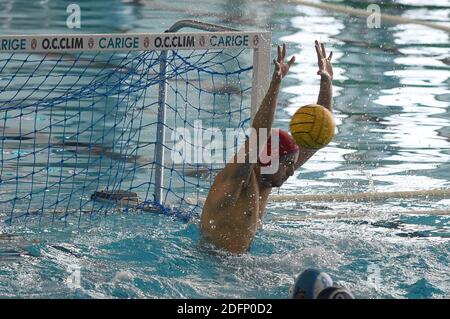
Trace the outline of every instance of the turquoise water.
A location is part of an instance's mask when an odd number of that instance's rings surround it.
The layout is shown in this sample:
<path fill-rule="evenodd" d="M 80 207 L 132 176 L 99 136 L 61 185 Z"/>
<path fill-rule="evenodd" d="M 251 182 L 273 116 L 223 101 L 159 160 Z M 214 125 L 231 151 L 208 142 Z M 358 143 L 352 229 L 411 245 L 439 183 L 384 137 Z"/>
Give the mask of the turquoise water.
<path fill-rule="evenodd" d="M 416 298 L 449 297 L 450 226 L 448 217 L 394 215 L 398 211 L 449 209 L 450 199 L 394 199 L 369 203 L 332 203 L 328 202 L 269 204 L 263 230 L 257 234 L 249 254 L 232 256 L 202 246 L 196 223 L 188 224 L 161 216 L 138 214 L 111 216 L 94 225 L 77 230 L 52 231 L 44 234 L 1 226 L 0 230 L 10 235 L 0 236 L 0 295 L 7 297 L 184 297 L 285 298 L 295 275 L 308 266 L 326 270 L 338 283 L 350 288 L 358 298 Z M 287 42 L 290 53 L 297 56 L 297 63 L 284 83 L 277 114 L 276 126 L 286 127 L 290 116 L 300 105 L 315 102 L 318 89 L 317 67 L 312 42 L 317 38 L 334 50 L 335 88 L 335 112 L 338 126 L 336 138 L 330 146 L 320 151 L 277 192 L 281 194 L 315 194 L 370 191 L 416 190 L 450 187 L 450 127 L 449 112 L 450 98 L 449 35 L 441 31 L 414 25 L 385 25 L 380 29 L 367 29 L 365 21 L 292 4 L 257 1 L 202 1 L 193 9 L 189 2 L 137 1 L 106 1 L 78 1 L 82 8 L 82 32 L 161 32 L 178 20 L 188 18 L 226 25 L 244 30 L 269 29 L 273 31 L 273 43 Z M 64 4 L 51 1 L 30 3 L 22 1 L 1 1 L 1 32 L 6 33 L 66 33 Z M 435 1 L 431 7 L 424 1 L 405 1 L 387 2 L 382 12 L 413 18 L 422 18 L 449 25 L 450 1 Z M 362 214 L 367 216 L 335 220 L 319 219 L 280 221 L 280 216 L 293 215 Z M 79 267 L 81 289 L 70 289 L 65 281 L 74 266 Z M 352 1 L 351 6 L 365 8 L 368 3 Z"/>

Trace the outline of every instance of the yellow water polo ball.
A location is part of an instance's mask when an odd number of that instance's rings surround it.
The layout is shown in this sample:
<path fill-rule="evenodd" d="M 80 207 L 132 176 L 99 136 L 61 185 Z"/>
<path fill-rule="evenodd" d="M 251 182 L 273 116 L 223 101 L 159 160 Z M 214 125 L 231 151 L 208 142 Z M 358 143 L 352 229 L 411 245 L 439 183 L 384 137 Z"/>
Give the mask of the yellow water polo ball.
<path fill-rule="evenodd" d="M 290 123 L 290 131 L 297 144 L 305 148 L 317 149 L 322 148 L 331 142 L 335 134 L 335 127 L 336 127 L 332 113 L 323 106 L 315 104 L 311 104 L 300 107 L 292 117 Z"/>

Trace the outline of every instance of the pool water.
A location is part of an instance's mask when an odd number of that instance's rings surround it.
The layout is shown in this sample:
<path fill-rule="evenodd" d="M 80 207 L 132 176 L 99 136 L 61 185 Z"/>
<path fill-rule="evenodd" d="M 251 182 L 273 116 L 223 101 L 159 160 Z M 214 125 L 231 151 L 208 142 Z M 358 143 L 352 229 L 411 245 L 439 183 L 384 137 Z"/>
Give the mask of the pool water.
<path fill-rule="evenodd" d="M 309 202 L 273 203 L 268 206 L 263 229 L 257 233 L 249 253 L 236 256 L 212 249 L 200 241 L 197 223 L 184 223 L 164 216 L 141 213 L 109 216 L 88 227 L 44 232 L 0 225 L 0 297 L 99 298 L 286 298 L 294 277 L 306 267 L 319 268 L 329 273 L 336 283 L 346 286 L 359 298 L 425 298 L 450 297 L 450 218 L 446 216 L 395 214 L 402 211 L 449 209 L 450 199 L 442 198 L 392 199 L 367 203 Z M 286 128 L 290 117 L 299 106 L 316 101 L 319 82 L 313 42 L 317 38 L 334 51 L 334 100 L 337 134 L 331 145 L 318 152 L 280 189 L 273 189 L 278 194 L 322 194 L 370 191 L 423 190 L 450 187 L 450 42 L 448 33 L 422 26 L 382 24 L 381 29 L 368 29 L 364 20 L 284 2 L 202 0 L 193 8 L 189 1 L 78 1 L 82 10 L 82 29 L 69 32 L 107 33 L 124 32 L 161 32 L 180 19 L 196 19 L 246 30 L 272 30 L 274 45 L 286 41 L 289 54 L 295 54 L 298 60 L 283 84 L 275 126 Z M 4 0 L 0 5 L 0 27 L 3 34 L 48 33 L 66 33 L 66 12 L 64 3 L 49 1 Z M 424 19 L 449 26 L 450 0 L 434 1 L 432 6 L 425 1 L 388 1 L 382 8 L 383 12 L 410 18 Z M 330 219 L 319 218 L 327 214 L 347 214 L 348 218 Z M 351 6 L 365 9 L 369 2 L 352 0 Z M 77 274 L 80 285 L 76 288 L 67 282 Z"/>

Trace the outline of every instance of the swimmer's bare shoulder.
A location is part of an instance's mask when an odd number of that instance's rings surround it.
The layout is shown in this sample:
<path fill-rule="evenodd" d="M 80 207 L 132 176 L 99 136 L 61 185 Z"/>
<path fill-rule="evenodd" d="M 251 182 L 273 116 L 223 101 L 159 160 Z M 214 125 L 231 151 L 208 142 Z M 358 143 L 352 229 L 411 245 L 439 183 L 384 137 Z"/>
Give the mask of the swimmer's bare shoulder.
<path fill-rule="evenodd" d="M 205 204 L 207 203 L 213 206 L 217 206 L 219 208 L 231 206 L 239 199 L 241 192 L 247 188 L 252 174 L 255 174 L 255 170 L 252 165 L 230 163 L 216 176 L 212 185 Z"/>

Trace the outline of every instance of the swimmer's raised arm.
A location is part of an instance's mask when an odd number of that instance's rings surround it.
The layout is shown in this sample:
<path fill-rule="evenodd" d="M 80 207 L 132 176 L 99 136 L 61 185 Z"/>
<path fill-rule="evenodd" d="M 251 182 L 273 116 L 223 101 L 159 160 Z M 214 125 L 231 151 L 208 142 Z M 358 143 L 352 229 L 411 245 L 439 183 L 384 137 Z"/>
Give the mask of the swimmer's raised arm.
<path fill-rule="evenodd" d="M 275 66 L 269 88 L 252 122 L 252 127 L 257 135 L 252 137 L 256 141 L 260 141 L 261 145 L 264 145 L 270 133 L 273 124 L 278 95 L 282 79 L 287 75 L 290 68 L 295 62 L 295 57 L 293 56 L 287 63 L 284 61 L 286 56 L 286 46 L 284 43 L 283 46 L 277 46 L 277 59 L 273 60 Z M 238 159 L 245 158 L 245 163 L 237 166 L 230 166 L 229 175 L 230 177 L 241 176 L 245 178 L 250 176 L 251 168 L 257 163 L 250 163 L 249 156 L 250 152 L 249 147 L 249 140 L 247 139 L 243 148 L 234 156 L 233 163 L 239 163 Z M 265 129 L 265 136 L 260 136 L 261 129 Z M 246 153 L 243 156 L 242 152 Z"/>
<path fill-rule="evenodd" d="M 284 60 L 286 56 L 286 46 L 284 43 L 282 47 L 278 46 L 277 48 L 278 54 L 277 59 L 273 60 L 275 67 L 271 82 L 268 91 L 263 100 L 254 118 L 252 123 L 252 127 L 256 129 L 257 133 L 261 128 L 265 128 L 268 130 L 266 138 L 267 139 L 270 133 L 270 129 L 272 128 L 279 90 L 282 79 L 286 76 L 290 68 L 295 62 L 295 56 L 292 57 L 289 62 L 285 63 Z"/>
<path fill-rule="evenodd" d="M 239 199 L 243 189 L 245 189 L 249 186 L 252 174 L 257 163 L 254 163 L 256 159 L 249 157 L 252 155 L 258 155 L 258 150 L 250 150 L 250 138 L 257 143 L 251 147 L 256 147 L 260 138 L 260 143 L 264 146 L 272 128 L 281 81 L 287 74 L 290 68 L 295 62 L 294 56 L 286 64 L 284 60 L 286 55 L 286 47 L 284 44 L 282 47 L 278 46 L 277 50 L 278 54 L 277 59 L 274 59 L 275 68 L 269 88 L 253 120 L 251 137 L 246 140 L 244 144 L 238 152 L 233 158 L 217 176 L 214 183 L 211 188 L 208 198 L 215 198 L 209 201 L 209 205 L 218 205 L 222 208 L 226 205 L 230 205 L 236 203 Z M 265 136 L 259 136 L 261 129 L 265 129 Z"/>
<path fill-rule="evenodd" d="M 317 54 L 319 71 L 316 73 L 321 76 L 320 89 L 318 97 L 317 104 L 321 105 L 325 107 L 332 112 L 333 110 L 333 97 L 332 90 L 333 70 L 331 61 L 333 53 L 332 51 L 327 58 L 324 44 L 316 40 L 315 43 L 315 49 Z M 298 159 L 295 165 L 295 169 L 300 167 L 313 155 L 317 152 L 317 149 L 300 148 Z"/>
<path fill-rule="evenodd" d="M 319 71 L 316 73 L 321 76 L 320 89 L 317 104 L 321 105 L 332 111 L 332 90 L 333 70 L 331 61 L 333 53 L 332 51 L 327 58 L 324 44 L 316 40 L 315 45 L 318 61 Z"/>

